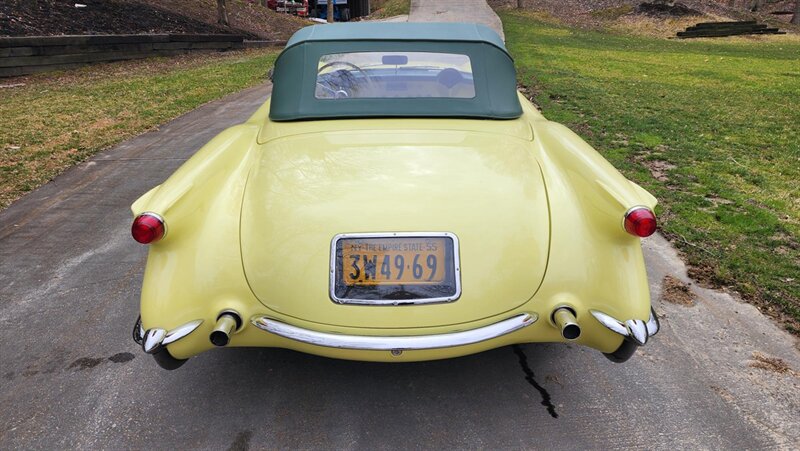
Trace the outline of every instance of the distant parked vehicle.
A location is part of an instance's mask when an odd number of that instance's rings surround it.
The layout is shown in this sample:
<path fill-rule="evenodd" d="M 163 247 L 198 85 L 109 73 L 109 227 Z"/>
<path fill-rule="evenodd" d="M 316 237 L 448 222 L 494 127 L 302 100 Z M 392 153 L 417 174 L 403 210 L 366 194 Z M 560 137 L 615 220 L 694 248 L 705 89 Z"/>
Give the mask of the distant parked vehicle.
<path fill-rule="evenodd" d="M 299 2 L 280 0 L 267 0 L 267 7 L 276 11 L 296 15 L 302 17 L 307 17 L 309 14 L 309 5 L 308 0 L 297 1 Z"/>

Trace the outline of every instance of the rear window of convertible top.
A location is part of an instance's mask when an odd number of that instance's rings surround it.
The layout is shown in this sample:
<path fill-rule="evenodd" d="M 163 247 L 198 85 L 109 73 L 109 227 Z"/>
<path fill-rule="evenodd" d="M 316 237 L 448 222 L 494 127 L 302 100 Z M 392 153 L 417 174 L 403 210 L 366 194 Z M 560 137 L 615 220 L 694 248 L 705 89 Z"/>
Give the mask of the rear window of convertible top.
<path fill-rule="evenodd" d="M 322 55 L 318 62 L 316 78 L 315 98 L 324 100 L 370 98 L 450 98 L 471 99 L 475 97 L 475 85 L 473 79 L 472 64 L 469 56 L 455 53 L 421 52 L 374 52 L 335 53 Z"/>

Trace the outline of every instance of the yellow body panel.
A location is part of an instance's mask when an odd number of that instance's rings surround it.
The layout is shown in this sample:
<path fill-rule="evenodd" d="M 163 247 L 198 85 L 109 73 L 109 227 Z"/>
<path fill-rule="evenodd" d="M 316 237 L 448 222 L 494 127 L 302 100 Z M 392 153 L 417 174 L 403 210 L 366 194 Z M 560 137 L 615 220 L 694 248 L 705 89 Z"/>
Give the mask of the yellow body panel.
<path fill-rule="evenodd" d="M 170 329 L 199 318 L 205 321 L 196 331 L 167 347 L 173 356 L 183 359 L 212 348 L 208 336 L 220 311 L 232 308 L 241 314 L 245 326 L 231 337 L 230 346 L 281 347 L 336 358 L 377 361 L 412 361 L 455 357 L 514 343 L 565 341 L 549 318 L 555 307 L 566 305 L 575 311 L 583 333 L 576 342 L 609 353 L 619 346 L 623 338 L 605 328 L 588 313 L 593 308 L 620 319 L 647 319 L 650 314 L 649 292 L 639 239 L 623 231 L 623 214 L 633 206 L 655 207 L 655 198 L 625 178 L 585 142 L 564 127 L 548 121 L 522 97 L 524 116 L 510 121 L 450 119 L 366 119 L 272 123 L 267 117 L 269 101 L 244 124 L 226 130 L 201 149 L 165 182 L 133 203 L 133 214 L 149 211 L 164 216 L 168 229 L 164 239 L 151 245 L 142 291 L 141 308 L 143 327 Z M 455 233 L 461 240 L 463 297 L 449 304 L 405 306 L 359 306 L 334 304 L 328 297 L 330 241 L 337 232 L 436 231 Z M 439 334 L 478 328 L 521 313 L 538 315 L 535 324 L 499 338 L 468 346 L 391 354 L 386 351 L 355 351 L 308 345 L 259 330 L 248 321 L 261 314 L 295 326 L 326 333 L 387 336 Z M 361 211 L 379 210 L 381 214 L 361 219 L 361 229 L 353 230 L 354 198 L 345 190 L 383 180 L 391 182 L 384 203 L 374 201 Z M 420 205 L 418 216 L 403 210 L 393 217 L 391 205 L 411 208 L 396 186 L 406 180 L 414 193 L 430 193 L 430 201 Z M 308 186 L 325 179 L 326 171 L 335 176 L 329 186 Z M 346 184 L 340 179 L 344 174 L 356 175 Z M 381 168 L 379 156 L 390 163 Z"/>
<path fill-rule="evenodd" d="M 532 299 L 546 271 L 549 240 L 547 196 L 539 166 L 530 149 L 530 141 L 518 137 L 454 129 L 452 120 L 428 120 L 439 125 L 439 130 L 355 130 L 360 121 L 329 121 L 341 131 L 323 131 L 273 139 L 259 147 L 260 156 L 251 170 L 242 204 L 241 232 L 242 254 L 246 276 L 253 292 L 273 312 L 321 324 L 365 328 L 419 328 L 471 322 L 511 310 Z M 460 243 L 462 295 L 456 303 L 420 306 L 342 306 L 329 299 L 330 240 L 340 233 L 390 233 L 394 232 L 448 232 L 456 235 Z M 398 120 L 368 121 L 380 125 Z M 302 131 L 317 124 L 307 123 Z"/>

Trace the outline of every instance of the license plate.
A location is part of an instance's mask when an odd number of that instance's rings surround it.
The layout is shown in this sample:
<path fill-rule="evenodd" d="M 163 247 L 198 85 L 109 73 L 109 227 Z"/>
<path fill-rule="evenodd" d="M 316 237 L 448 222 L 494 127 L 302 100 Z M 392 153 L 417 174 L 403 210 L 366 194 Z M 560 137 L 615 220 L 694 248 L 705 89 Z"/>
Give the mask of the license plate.
<path fill-rule="evenodd" d="M 435 284 L 441 283 L 444 279 L 445 271 L 445 238 L 421 237 L 409 237 L 407 238 L 361 238 L 345 239 L 342 243 L 342 254 L 345 284 L 351 285 Z"/>
<path fill-rule="evenodd" d="M 458 297 L 460 290 L 457 260 L 457 240 L 453 234 L 446 233 L 428 234 L 396 233 L 392 234 L 344 234 L 334 238 L 332 263 L 331 296 L 335 302 L 349 303 L 384 304 L 440 302 L 451 301 Z"/>

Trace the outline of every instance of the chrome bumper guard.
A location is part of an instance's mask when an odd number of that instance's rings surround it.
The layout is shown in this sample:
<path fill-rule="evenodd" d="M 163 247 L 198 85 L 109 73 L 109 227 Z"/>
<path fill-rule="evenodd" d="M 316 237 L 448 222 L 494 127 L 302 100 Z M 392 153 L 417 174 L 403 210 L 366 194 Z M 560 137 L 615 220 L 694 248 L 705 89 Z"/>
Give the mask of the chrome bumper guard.
<path fill-rule="evenodd" d="M 591 315 L 604 326 L 610 330 L 630 340 L 634 343 L 640 346 L 646 344 L 648 338 L 656 335 L 660 328 L 660 325 L 657 316 L 651 307 L 650 318 L 646 321 L 635 319 L 631 319 L 624 322 L 616 319 L 611 316 L 596 310 L 590 310 Z"/>
<path fill-rule="evenodd" d="M 141 323 L 141 317 L 134 328 L 134 340 L 141 345 L 144 351 L 149 354 L 156 354 L 162 347 L 175 342 L 187 336 L 199 327 L 204 321 L 200 319 L 188 322 L 169 331 L 159 328 L 144 330 Z"/>
<path fill-rule="evenodd" d="M 522 314 L 493 324 L 475 329 L 458 332 L 432 335 L 410 336 L 361 336 L 326 333 L 309 330 L 283 323 L 264 316 L 256 316 L 250 322 L 258 328 L 278 336 L 313 345 L 335 348 L 359 350 L 382 350 L 393 351 L 434 349 L 468 345 L 481 342 L 500 337 L 531 325 L 539 318 L 534 314 Z"/>

